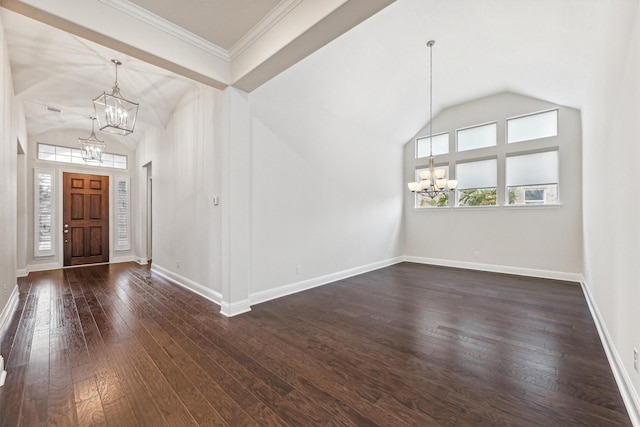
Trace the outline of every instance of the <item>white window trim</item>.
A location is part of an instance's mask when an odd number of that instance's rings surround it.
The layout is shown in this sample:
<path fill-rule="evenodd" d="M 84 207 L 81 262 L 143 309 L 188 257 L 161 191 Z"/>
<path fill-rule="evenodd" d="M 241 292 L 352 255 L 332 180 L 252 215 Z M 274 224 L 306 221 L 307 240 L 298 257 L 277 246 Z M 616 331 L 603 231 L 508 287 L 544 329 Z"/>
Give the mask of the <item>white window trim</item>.
<path fill-rule="evenodd" d="M 560 127 L 560 116 L 559 107 L 548 109 L 520 115 L 505 118 L 505 126 L 504 130 L 505 134 L 505 144 L 509 145 L 514 144 L 518 144 L 527 142 L 531 141 L 535 141 L 539 139 L 551 138 L 555 138 L 559 135 Z M 514 142 L 509 142 L 508 127 L 509 129 L 509 121 L 537 115 L 546 113 L 556 111 L 556 135 L 552 136 L 548 136 L 540 138 L 526 140 Z"/>
<path fill-rule="evenodd" d="M 455 129 L 454 133 L 455 135 L 455 144 L 454 148 L 456 153 L 462 153 L 473 152 L 476 150 L 491 149 L 489 148 L 497 147 L 499 143 L 498 140 L 499 124 L 497 120 L 492 121 L 473 125 Z M 458 141 L 458 132 L 476 128 L 482 127 L 495 124 L 496 128 L 495 143 L 496 144 L 492 145 L 465 150 L 459 150 Z"/>
<path fill-rule="evenodd" d="M 34 181 L 33 185 L 34 191 L 34 258 L 55 256 L 56 240 L 56 235 L 55 230 L 57 230 L 55 202 L 56 198 L 56 187 L 55 174 L 53 169 L 38 168 L 34 168 Z M 39 226 L 40 225 L 39 220 L 40 202 L 39 195 L 39 175 L 46 175 L 47 173 L 50 177 L 51 181 L 51 247 L 47 250 L 39 250 L 40 242 L 39 237 L 40 233 Z"/>
<path fill-rule="evenodd" d="M 111 162 L 113 166 L 103 163 L 86 163 L 88 162 L 78 163 L 70 162 L 58 160 L 48 160 L 40 158 L 40 146 L 43 145 L 51 147 L 54 147 L 54 150 L 58 148 L 67 149 L 72 150 L 79 151 L 77 148 L 41 142 L 37 142 L 37 148 L 36 159 L 41 162 L 50 163 L 70 165 L 78 166 L 83 167 L 91 167 L 105 169 L 111 169 L 121 171 L 125 171 L 129 169 L 129 156 L 125 154 L 114 153 L 106 152 L 102 154 L 108 155 L 124 157 L 125 161 L 125 168 L 115 167 L 115 161 Z"/>
<path fill-rule="evenodd" d="M 114 242 L 114 251 L 123 251 L 130 250 L 131 246 L 131 195 L 130 176 L 115 176 L 114 195 L 114 223 L 115 227 Z M 119 224 L 120 208 L 119 202 L 120 196 L 120 182 L 126 182 L 127 194 L 125 195 L 126 199 L 126 212 L 123 213 L 126 215 L 126 243 L 121 243 L 119 237 L 121 229 Z"/>
<path fill-rule="evenodd" d="M 418 156 L 418 140 L 430 138 L 436 138 L 442 135 L 448 135 L 448 144 L 447 153 L 437 154 L 439 155 L 434 155 L 434 157 L 449 154 L 450 150 L 450 132 L 448 131 L 444 131 L 446 132 L 442 132 L 431 135 L 432 136 L 428 135 L 416 136 L 414 141 L 415 151 L 414 156 L 415 154 L 415 159 L 424 159 L 429 158 L 429 156 L 425 156 L 421 157 Z"/>

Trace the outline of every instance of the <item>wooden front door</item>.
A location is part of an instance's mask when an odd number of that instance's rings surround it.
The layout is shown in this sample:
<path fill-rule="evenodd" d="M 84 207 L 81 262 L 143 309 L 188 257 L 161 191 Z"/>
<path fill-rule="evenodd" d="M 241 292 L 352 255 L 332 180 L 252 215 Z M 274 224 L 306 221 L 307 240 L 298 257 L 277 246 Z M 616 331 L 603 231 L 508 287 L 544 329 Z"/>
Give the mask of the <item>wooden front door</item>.
<path fill-rule="evenodd" d="M 64 252 L 64 266 L 109 262 L 109 176 L 104 176 L 70 173 L 63 173 L 63 230 Z"/>

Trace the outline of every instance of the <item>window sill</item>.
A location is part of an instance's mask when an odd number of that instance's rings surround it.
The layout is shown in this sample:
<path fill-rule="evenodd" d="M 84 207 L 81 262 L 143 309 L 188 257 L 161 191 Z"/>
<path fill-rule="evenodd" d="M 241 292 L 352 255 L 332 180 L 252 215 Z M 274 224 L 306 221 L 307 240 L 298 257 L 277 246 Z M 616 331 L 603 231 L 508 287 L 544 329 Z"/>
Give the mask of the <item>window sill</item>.
<path fill-rule="evenodd" d="M 441 207 L 414 207 L 413 210 L 418 212 L 431 211 L 447 211 L 451 209 L 451 207 L 449 206 L 443 206 Z"/>
<path fill-rule="evenodd" d="M 480 205 L 478 206 L 455 206 L 454 209 L 459 210 L 496 210 L 500 208 L 501 208 L 501 206 L 495 205 Z"/>
<path fill-rule="evenodd" d="M 457 206 L 453 207 L 449 206 L 445 207 L 413 207 L 414 212 L 427 212 L 456 210 L 497 210 L 503 208 L 509 210 L 553 209 L 557 209 L 563 206 L 560 202 L 557 204 L 525 205 L 507 205 L 501 206 L 497 205 L 477 206 Z"/>
<path fill-rule="evenodd" d="M 523 209 L 552 209 L 559 208 L 563 206 L 560 202 L 555 204 L 542 204 L 520 205 L 508 205 L 504 206 L 504 208 L 509 209 L 516 209 L 514 210 Z"/>

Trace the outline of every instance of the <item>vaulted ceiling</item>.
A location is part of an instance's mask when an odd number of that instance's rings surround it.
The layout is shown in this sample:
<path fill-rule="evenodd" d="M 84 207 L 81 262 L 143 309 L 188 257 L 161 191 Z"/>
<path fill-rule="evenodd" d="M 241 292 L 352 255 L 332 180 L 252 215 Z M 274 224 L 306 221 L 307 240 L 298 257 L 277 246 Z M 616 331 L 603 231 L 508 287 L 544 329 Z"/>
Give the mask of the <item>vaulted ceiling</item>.
<path fill-rule="evenodd" d="M 51 2 L 47 0 L 2 0 L 0 12 L 11 63 L 15 93 L 24 104 L 29 134 L 36 134 L 53 129 L 79 128 L 89 129 L 93 110 L 91 100 L 104 91 L 110 92 L 115 78 L 115 71 L 111 59 L 117 59 L 123 63 L 118 72 L 118 80 L 123 96 L 141 104 L 136 128 L 143 130 L 148 126 L 165 126 L 176 104 L 188 87 L 198 82 L 221 88 L 232 85 L 247 91 L 254 89 L 378 11 L 393 0 L 221 0 L 152 1 L 148 0 L 70 0 Z M 122 140 L 133 149 L 141 131 Z"/>
<path fill-rule="evenodd" d="M 621 49 L 619 41 L 606 38 L 609 25 L 624 26 L 639 0 L 320 0 L 57 0 L 0 0 L 3 26 L 9 50 L 16 94 L 25 104 L 30 134 L 53 128 L 90 127 L 91 99 L 112 86 L 114 75 L 112 57 L 123 61 L 118 77 L 124 96 L 141 102 L 140 125 L 165 125 L 179 97 L 196 81 L 220 88 L 231 85 L 284 102 L 291 101 L 324 109 L 372 132 L 383 132 L 393 142 L 402 143 L 427 122 L 428 52 L 425 44 L 430 38 L 437 41 L 434 51 L 434 111 L 462 102 L 502 91 L 511 91 L 577 108 L 583 107 L 585 93 L 593 89 L 590 70 L 607 49 Z M 46 111 L 45 104 L 63 110 L 62 114 Z"/>

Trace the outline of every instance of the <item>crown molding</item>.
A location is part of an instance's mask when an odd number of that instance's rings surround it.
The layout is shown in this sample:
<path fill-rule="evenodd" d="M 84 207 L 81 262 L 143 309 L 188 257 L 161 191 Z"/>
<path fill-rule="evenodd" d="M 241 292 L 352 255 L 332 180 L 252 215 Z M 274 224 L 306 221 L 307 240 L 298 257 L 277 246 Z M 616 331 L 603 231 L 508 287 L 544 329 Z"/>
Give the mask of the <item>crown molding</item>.
<path fill-rule="evenodd" d="M 127 0 L 99 0 L 100 2 L 132 17 L 142 22 L 162 31 L 228 62 L 231 60 L 230 56 L 228 51 L 170 22 L 134 4 Z"/>
<path fill-rule="evenodd" d="M 239 40 L 229 49 L 228 53 L 231 61 L 232 60 L 240 55 L 247 49 L 255 43 L 267 32 L 299 5 L 304 0 L 281 0 L 278 4 Z"/>

